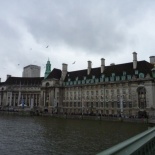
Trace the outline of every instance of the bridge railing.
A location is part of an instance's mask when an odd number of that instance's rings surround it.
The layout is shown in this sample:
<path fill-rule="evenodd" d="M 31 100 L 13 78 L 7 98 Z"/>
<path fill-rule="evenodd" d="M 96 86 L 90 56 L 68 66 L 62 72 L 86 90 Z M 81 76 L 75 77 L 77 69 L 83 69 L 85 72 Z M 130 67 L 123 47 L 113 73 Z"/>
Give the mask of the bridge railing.
<path fill-rule="evenodd" d="M 149 129 L 148 130 L 141 133 L 129 139 L 114 146 L 104 151 L 97 154 L 98 155 L 154 155 L 155 153 L 155 127 L 153 127 Z"/>

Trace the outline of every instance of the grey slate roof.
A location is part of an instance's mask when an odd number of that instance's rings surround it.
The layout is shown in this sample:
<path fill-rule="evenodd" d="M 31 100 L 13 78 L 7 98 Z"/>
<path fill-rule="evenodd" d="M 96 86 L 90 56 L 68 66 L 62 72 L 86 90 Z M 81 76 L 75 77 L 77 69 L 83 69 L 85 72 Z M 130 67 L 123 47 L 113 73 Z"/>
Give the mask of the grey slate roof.
<path fill-rule="evenodd" d="M 14 84 L 15 85 L 21 85 L 19 84 L 24 85 L 41 85 L 41 83 L 44 78 L 42 77 L 9 77 L 5 82 L 5 84 L 10 85 Z"/>
<path fill-rule="evenodd" d="M 133 62 L 129 62 L 131 63 L 127 63 L 115 65 L 109 66 L 105 66 L 105 69 L 103 73 L 105 77 L 109 77 L 112 76 L 112 73 L 115 73 L 115 76 L 122 76 L 124 71 L 125 73 L 126 71 L 126 75 L 135 75 L 135 70 L 133 68 Z M 68 71 L 65 79 L 65 81 L 68 81 L 69 78 L 72 82 L 73 81 L 78 77 L 78 80 L 83 80 L 84 76 L 85 77 L 88 79 L 92 79 L 92 76 L 95 76 L 95 78 L 100 78 L 102 74 L 101 73 L 101 67 L 97 67 L 99 68 L 92 68 L 90 73 L 91 74 L 87 75 L 87 70 L 88 69 L 75 71 L 69 72 Z M 153 67 L 154 66 L 146 61 L 138 61 L 137 63 L 137 67 L 138 73 L 143 73 L 145 77 L 148 74 L 152 75 L 151 74 L 151 70 Z"/>

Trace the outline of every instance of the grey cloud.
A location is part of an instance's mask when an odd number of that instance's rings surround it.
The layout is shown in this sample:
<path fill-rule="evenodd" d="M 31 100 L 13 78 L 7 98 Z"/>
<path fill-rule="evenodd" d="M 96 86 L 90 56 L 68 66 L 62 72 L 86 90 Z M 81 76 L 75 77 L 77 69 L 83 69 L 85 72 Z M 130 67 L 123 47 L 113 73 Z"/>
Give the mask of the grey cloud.
<path fill-rule="evenodd" d="M 128 48 L 137 50 L 140 46 L 147 50 L 148 43 L 146 36 L 141 36 L 142 31 L 155 31 L 148 29 L 150 28 L 143 24 L 147 18 L 148 13 L 153 16 L 155 15 L 155 1 L 153 0 L 145 1 L 147 0 L 75 0 L 40 0 L 42 1 L 34 0 L 29 1 L 23 0 L 15 0 L 11 4 L 9 0 L 1 1 L 0 10 L 0 37 L 1 45 L 0 50 L 2 58 L 0 58 L 1 62 L 7 61 L 16 64 L 16 62 L 27 65 L 31 62 L 31 58 L 36 59 L 40 60 L 44 54 L 45 51 L 40 52 L 45 49 L 40 49 L 40 51 L 34 50 L 31 40 L 23 40 L 27 37 L 24 35 L 28 34 L 33 37 L 35 46 L 39 45 L 46 46 L 47 44 L 51 46 L 62 46 L 62 43 L 75 49 L 81 49 L 82 53 L 84 50 L 86 54 L 107 56 L 110 55 L 123 53 Z M 148 50 L 155 49 L 154 44 L 151 44 Z M 151 24 L 155 25 L 155 21 L 150 21 Z M 28 51 L 31 48 L 33 49 L 29 55 Z M 142 23 L 138 28 L 137 32 L 137 24 Z M 154 38 L 153 34 L 150 38 Z M 32 48 L 28 46 L 32 44 Z"/>
<path fill-rule="evenodd" d="M 128 29 L 131 29 L 128 25 L 132 26 L 138 21 L 137 16 L 141 11 L 139 12 L 145 5 L 144 1 L 141 1 L 141 5 L 137 0 L 135 3 L 131 3 L 131 1 L 108 1 L 110 2 L 104 1 L 85 1 L 87 2 L 79 1 L 46 1 L 46 4 L 41 3 L 40 5 L 37 5 L 32 14 L 32 16 L 25 17 L 25 22 L 30 32 L 36 39 L 41 41 L 45 40 L 49 40 L 54 43 L 55 42 L 61 44 L 61 42 L 65 43 L 70 46 L 74 48 L 79 48 L 84 49 L 90 53 L 95 53 L 93 52 L 100 53 L 105 52 L 105 54 L 108 52 L 114 52 L 118 51 L 128 44 L 130 44 L 128 36 Z M 143 14 L 148 10 L 144 10 L 142 14 Z M 130 17 L 127 20 L 126 17 Z"/>

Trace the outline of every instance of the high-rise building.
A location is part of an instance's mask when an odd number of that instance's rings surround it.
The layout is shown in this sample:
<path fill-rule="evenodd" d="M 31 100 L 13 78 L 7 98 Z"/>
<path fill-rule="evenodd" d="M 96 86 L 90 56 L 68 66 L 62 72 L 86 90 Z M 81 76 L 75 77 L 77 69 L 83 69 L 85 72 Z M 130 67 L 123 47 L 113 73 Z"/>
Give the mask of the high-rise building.
<path fill-rule="evenodd" d="M 40 77 L 41 67 L 36 65 L 29 65 L 23 68 L 23 75 L 21 76 L 26 77 Z"/>

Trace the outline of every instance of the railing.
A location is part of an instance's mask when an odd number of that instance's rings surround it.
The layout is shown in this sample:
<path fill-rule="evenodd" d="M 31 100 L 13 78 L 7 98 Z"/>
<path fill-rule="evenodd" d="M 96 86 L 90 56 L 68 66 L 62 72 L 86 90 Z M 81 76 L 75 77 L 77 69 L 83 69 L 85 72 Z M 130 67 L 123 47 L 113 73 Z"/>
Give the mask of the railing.
<path fill-rule="evenodd" d="M 155 155 L 155 127 L 153 127 L 149 129 L 148 130 L 133 137 L 112 147 L 102 152 L 97 154 L 98 155 Z"/>

